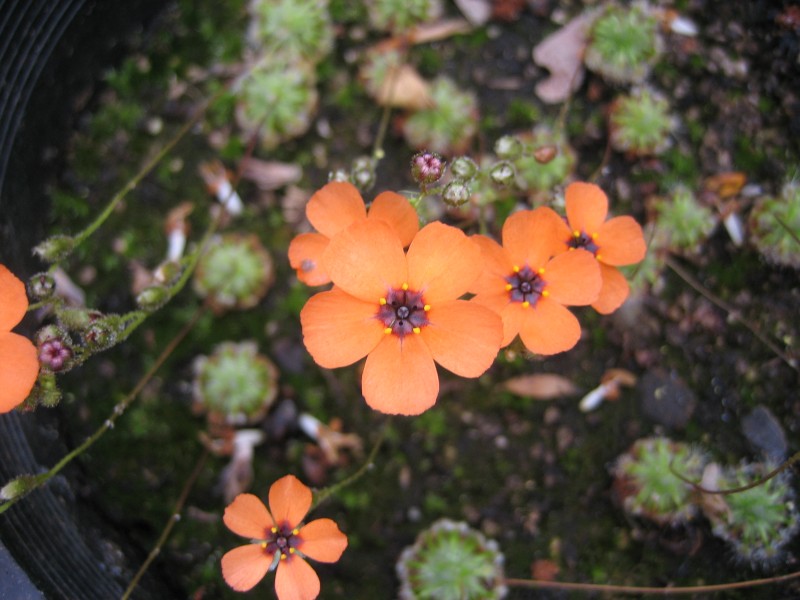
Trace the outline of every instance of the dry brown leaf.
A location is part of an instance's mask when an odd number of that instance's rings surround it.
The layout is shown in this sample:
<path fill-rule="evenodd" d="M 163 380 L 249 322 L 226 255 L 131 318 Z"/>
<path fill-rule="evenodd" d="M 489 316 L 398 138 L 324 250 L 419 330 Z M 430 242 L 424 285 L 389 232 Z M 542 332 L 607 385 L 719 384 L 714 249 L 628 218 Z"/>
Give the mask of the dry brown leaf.
<path fill-rule="evenodd" d="M 537 96 L 543 101 L 549 103 L 558 103 L 567 99 L 572 92 L 579 87 L 582 82 L 584 72 L 582 60 L 587 40 L 588 27 L 592 18 L 584 13 L 573 19 L 563 27 L 545 38 L 533 49 L 533 60 L 538 65 L 546 68 L 552 73 L 550 77 L 538 83 L 535 89 Z"/>
<path fill-rule="evenodd" d="M 409 65 L 403 63 L 391 74 L 386 76 L 375 96 L 375 100 L 379 105 L 415 111 L 430 108 L 432 104 L 429 85 L 415 69 Z"/>
<path fill-rule="evenodd" d="M 725 199 L 738 195 L 741 191 L 745 184 L 747 179 L 745 173 L 739 172 L 724 172 L 708 177 L 704 183 L 704 189 L 715 194 L 720 198 Z"/>
<path fill-rule="evenodd" d="M 253 182 L 262 190 L 274 190 L 299 181 L 302 177 L 302 168 L 298 164 L 273 161 L 266 161 L 250 157 L 244 161 L 242 172 L 242 177 Z"/>
<path fill-rule="evenodd" d="M 502 388 L 516 395 L 524 397 L 530 397 L 539 400 L 549 400 L 560 397 L 574 395 L 580 390 L 568 379 L 559 375 L 551 374 L 534 374 L 514 377 L 505 381 L 502 385 Z"/>
<path fill-rule="evenodd" d="M 560 570 L 558 565 L 554 561 L 547 559 L 536 559 L 531 566 L 531 574 L 533 579 L 543 581 L 554 581 L 556 576 Z"/>

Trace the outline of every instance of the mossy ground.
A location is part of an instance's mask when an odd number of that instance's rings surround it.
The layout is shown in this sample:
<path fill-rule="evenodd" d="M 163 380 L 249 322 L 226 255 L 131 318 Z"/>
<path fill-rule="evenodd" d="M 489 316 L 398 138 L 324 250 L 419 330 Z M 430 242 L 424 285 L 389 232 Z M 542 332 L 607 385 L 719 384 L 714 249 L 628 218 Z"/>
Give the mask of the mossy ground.
<path fill-rule="evenodd" d="M 324 421 L 340 417 L 346 431 L 360 434 L 369 448 L 387 426 L 386 439 L 370 472 L 320 507 L 315 514 L 333 517 L 350 540 L 348 549 L 338 564 L 317 566 L 325 598 L 391 598 L 395 592 L 394 560 L 422 529 L 440 517 L 465 520 L 500 543 L 509 576 L 527 577 L 535 559 L 551 559 L 560 566 L 559 580 L 636 585 L 698 585 L 762 576 L 727 560 L 727 551 L 702 522 L 677 532 L 628 521 L 612 500 L 607 466 L 636 439 L 659 430 L 643 413 L 635 390 L 589 415 L 579 412 L 576 399 L 542 402 L 517 397 L 499 389 L 507 377 L 532 372 L 560 373 L 588 392 L 608 368 L 625 368 L 639 374 L 658 367 L 676 373 L 698 397 L 698 407 L 685 431 L 671 433 L 676 439 L 707 444 L 719 459 L 731 462 L 755 455 L 745 442 L 738 421 L 756 405 L 767 405 L 790 435 L 800 426 L 798 375 L 743 326 L 665 267 L 658 289 L 646 291 L 619 315 L 604 318 L 579 308 L 585 336 L 573 352 L 546 359 L 524 358 L 514 346 L 479 380 L 464 380 L 442 373 L 442 392 L 435 408 L 418 418 L 387 418 L 370 411 L 359 396 L 356 367 L 328 372 L 316 367 L 302 348 L 298 314 L 310 291 L 293 281 L 285 251 L 294 231 L 284 222 L 279 194 L 262 194 L 246 181 L 240 187 L 249 215 L 234 227 L 258 235 L 274 255 L 278 282 L 257 309 L 201 320 L 114 429 L 79 461 L 80 494 L 147 554 L 202 450 L 197 438 L 206 423 L 190 411 L 191 360 L 223 340 L 253 339 L 281 368 L 281 396 Z M 786 86 L 800 82 L 800 74 L 783 56 L 787 33 L 772 22 L 726 5 L 723 11 L 701 0 L 681 7 L 704 32 L 698 40 L 675 38 L 654 76 L 683 120 L 673 148 L 657 161 L 632 161 L 613 153 L 600 181 L 614 200 L 613 211 L 647 219 L 644 197 L 680 181 L 699 188 L 705 177 L 729 170 L 744 170 L 750 180 L 777 190 L 786 169 L 798 163 L 798 135 L 781 103 Z M 192 92 L 167 101 L 170 73 L 184 78 L 191 68 L 235 59 L 242 47 L 243 2 L 183 2 L 165 12 L 135 55 L 117 67 L 83 127 L 70 142 L 71 166 L 59 181 L 52 208 L 52 232 L 75 231 L 133 174 L 148 154 L 179 128 L 195 107 L 191 99 L 214 91 L 214 77 L 201 81 Z M 127 268 L 133 259 L 152 268 L 163 258 L 162 220 L 168 208 L 187 198 L 197 204 L 192 224 L 201 232 L 211 200 L 195 170 L 200 161 L 218 157 L 235 165 L 248 144 L 232 135 L 216 150 L 208 143 L 208 133 L 232 120 L 233 100 L 225 99 L 130 196 L 117 215 L 71 259 L 71 272 L 84 274 L 88 305 L 117 313 L 133 307 Z M 553 25 L 527 11 L 518 19 L 411 51 L 426 76 L 442 72 L 478 92 L 483 119 L 475 149 L 489 148 L 500 134 L 526 129 L 543 118 L 557 118 L 559 108 L 538 104 L 532 90 L 541 73 L 531 65 L 530 50 Z M 736 247 L 719 228 L 703 245 L 701 256 L 679 260 L 712 292 L 787 351 L 797 353 L 798 272 L 769 266 L 750 247 Z M 105 418 L 200 303 L 188 289 L 124 343 L 62 379 L 64 434 L 75 445 Z M 324 183 L 327 172 L 370 150 L 381 112 L 363 93 L 343 56 L 359 44 L 343 36 L 338 50 L 319 66 L 321 115 L 332 127 L 332 137 L 315 130 L 261 158 L 291 161 L 304 167 L 303 187 L 312 190 Z M 238 598 L 220 579 L 219 556 L 242 541 L 227 531 L 220 520 L 224 505 L 215 485 L 226 459 L 210 458 L 190 495 L 183 517 L 152 569 L 191 596 Z M 577 177 L 589 177 L 603 160 L 605 137 L 601 113 L 616 91 L 590 76 L 571 103 L 565 126 L 579 154 Z M 313 484 L 303 466 L 307 439 L 294 430 L 257 448 L 252 492 L 265 498 L 271 482 L 290 472 Z M 413 153 L 393 129 L 378 173 L 379 189 L 411 188 L 407 165 Z M 714 47 L 750 62 L 746 78 L 726 74 L 715 62 Z M 357 460 L 327 472 L 319 483 L 336 483 L 359 467 Z M 726 595 L 731 598 L 775 598 L 775 587 Z M 512 590 L 511 598 L 567 597 L 564 593 Z M 511 195 L 497 213 L 505 214 L 518 198 Z M 800 549 L 796 542 L 788 549 L 787 566 Z M 333 8 L 355 20 L 340 1 Z M 756 103 L 741 100 L 745 93 L 758 95 Z M 154 135 L 155 118 L 163 127 Z"/>

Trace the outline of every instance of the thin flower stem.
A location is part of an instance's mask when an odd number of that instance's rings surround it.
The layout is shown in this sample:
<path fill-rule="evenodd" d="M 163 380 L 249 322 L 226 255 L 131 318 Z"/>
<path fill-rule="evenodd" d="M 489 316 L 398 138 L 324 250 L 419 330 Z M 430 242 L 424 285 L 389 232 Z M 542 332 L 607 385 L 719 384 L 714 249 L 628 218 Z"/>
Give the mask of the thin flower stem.
<path fill-rule="evenodd" d="M 697 491 L 706 494 L 728 495 L 743 492 L 754 488 L 764 484 L 800 460 L 800 452 L 797 452 L 777 467 L 772 470 L 764 476 L 746 485 L 720 490 L 716 490 L 708 489 L 675 470 L 671 461 L 669 467 L 670 471 L 677 477 L 686 483 L 690 485 Z"/>
<path fill-rule="evenodd" d="M 208 448 L 204 448 L 203 452 L 197 462 L 191 474 L 185 483 L 171 515 L 154 547 L 152 548 L 145 561 L 133 577 L 120 600 L 128 600 L 138 584 L 139 581 L 151 564 L 160 553 L 174 526 L 181 519 L 181 512 L 189 494 L 204 466 L 209 454 Z"/>
<path fill-rule="evenodd" d="M 142 377 L 128 395 L 115 406 L 111 414 L 96 431 L 81 444 L 66 455 L 54 466 L 45 473 L 35 476 L 23 492 L 11 499 L 0 505 L 0 515 L 32 491 L 40 487 L 61 471 L 64 467 L 90 447 L 107 431 L 113 428 L 116 420 L 122 415 L 179 344 L 192 329 L 206 311 L 208 307 L 200 306 L 192 317 L 167 345 L 150 368 Z"/>
<path fill-rule="evenodd" d="M 378 437 L 367 458 L 360 468 L 354 473 L 345 479 L 335 484 L 316 492 L 314 496 L 314 501 L 312 505 L 312 509 L 316 507 L 332 495 L 336 494 L 342 489 L 354 483 L 373 467 L 374 460 L 386 436 L 388 428 L 388 420 L 384 422 Z"/>
<path fill-rule="evenodd" d="M 611 585 L 601 584 L 576 583 L 519 579 L 510 578 L 503 581 L 508 586 L 542 589 L 557 589 L 567 591 L 596 592 L 622 594 L 671 595 L 683 595 L 718 592 L 739 589 L 743 589 L 780 583 L 800 578 L 800 570 L 787 574 L 773 577 L 723 584 L 704 585 L 680 587 L 659 587 Z"/>
<path fill-rule="evenodd" d="M 734 307 L 704 288 L 704 287 L 681 266 L 669 256 L 666 256 L 665 263 L 679 276 L 688 284 L 698 292 L 718 307 L 725 311 L 745 326 L 753 335 L 793 369 L 798 370 L 798 364 L 796 360 L 788 355 L 779 348 L 754 325 L 743 318 L 739 311 Z"/>

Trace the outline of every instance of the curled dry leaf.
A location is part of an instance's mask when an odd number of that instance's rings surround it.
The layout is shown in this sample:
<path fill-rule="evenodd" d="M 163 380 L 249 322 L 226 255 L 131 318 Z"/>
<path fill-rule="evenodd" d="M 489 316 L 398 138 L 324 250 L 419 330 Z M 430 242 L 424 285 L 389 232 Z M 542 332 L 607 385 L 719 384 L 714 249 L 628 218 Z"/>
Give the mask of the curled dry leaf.
<path fill-rule="evenodd" d="M 516 395 L 524 397 L 530 397 L 539 400 L 549 400 L 560 397 L 574 395 L 579 391 L 572 381 L 559 375 L 551 374 L 534 374 L 514 377 L 505 381 L 502 385 L 502 388 Z"/>
<path fill-rule="evenodd" d="M 262 190 L 274 190 L 299 181 L 302 177 L 302 169 L 298 164 L 275 161 L 266 161 L 250 157 L 244 160 L 242 172 L 242 177 L 256 184 Z"/>
<path fill-rule="evenodd" d="M 531 574 L 533 579 L 541 581 L 554 581 L 560 570 L 558 565 L 554 561 L 547 559 L 536 559 L 531 566 Z"/>
<path fill-rule="evenodd" d="M 723 200 L 737 195 L 742 191 L 747 179 L 745 173 L 739 172 L 724 172 L 708 177 L 705 181 L 703 186 L 705 190 L 714 194 Z"/>
<path fill-rule="evenodd" d="M 632 373 L 623 369 L 610 369 L 605 372 L 601 378 L 601 384 L 592 390 L 582 398 L 579 407 L 584 412 L 588 412 L 595 409 L 605 400 L 618 400 L 621 386 L 630 387 L 634 386 L 636 382 L 636 376 Z"/>
<path fill-rule="evenodd" d="M 583 55 L 587 40 L 587 32 L 592 18 L 586 14 L 581 14 L 573 19 L 563 27 L 547 37 L 533 49 L 533 60 L 537 65 L 547 68 L 551 73 L 550 77 L 538 83 L 535 89 L 537 96 L 546 103 L 558 103 L 567 99 L 573 91 L 579 87 L 583 79 Z"/>

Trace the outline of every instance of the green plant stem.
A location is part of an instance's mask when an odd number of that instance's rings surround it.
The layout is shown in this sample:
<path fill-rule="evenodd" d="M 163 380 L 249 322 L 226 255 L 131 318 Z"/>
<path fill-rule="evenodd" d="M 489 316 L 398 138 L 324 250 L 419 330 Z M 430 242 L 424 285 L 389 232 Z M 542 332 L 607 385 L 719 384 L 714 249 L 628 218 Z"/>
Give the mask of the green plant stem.
<path fill-rule="evenodd" d="M 385 421 L 377 439 L 365 461 L 357 471 L 343 480 L 335 484 L 316 492 L 314 496 L 314 501 L 312 505 L 312 509 L 316 507 L 332 495 L 337 493 L 342 489 L 350 485 L 359 479 L 374 466 L 373 462 L 385 438 L 388 427 L 388 420 Z"/>
<path fill-rule="evenodd" d="M 709 593 L 756 587 L 780 583 L 800 578 L 800 570 L 788 574 L 772 577 L 725 584 L 719 584 L 681 587 L 664 587 L 632 586 L 597 584 L 560 582 L 509 578 L 504 581 L 505 585 L 512 587 L 521 587 L 539 589 L 556 589 L 568 591 L 595 592 L 617 594 L 664 595 L 683 595 Z"/>
<path fill-rule="evenodd" d="M 133 577 L 120 600 L 128 600 L 144 574 L 151 564 L 160 553 L 174 526 L 181 518 L 180 514 L 191 490 L 203 467 L 210 452 L 205 448 L 197 462 L 192 472 L 183 487 L 172 513 L 154 547 L 152 548 L 145 561 Z"/>
<path fill-rule="evenodd" d="M 150 368 L 142 377 L 126 397 L 115 406 L 111 414 L 95 432 L 81 444 L 66 455 L 54 466 L 46 472 L 33 478 L 23 492 L 11 499 L 0 505 L 0 515 L 32 491 L 40 487 L 61 471 L 64 467 L 90 447 L 107 431 L 113 428 L 116 421 L 126 410 L 179 344 L 192 329 L 207 309 L 205 306 L 200 306 L 192 317 L 167 345 Z"/>
<path fill-rule="evenodd" d="M 727 312 L 730 317 L 734 318 L 744 325 L 755 337 L 793 369 L 798 370 L 798 365 L 796 360 L 788 355 L 779 348 L 754 325 L 743 318 L 740 312 L 734 307 L 712 293 L 706 289 L 680 265 L 669 256 L 666 256 L 665 263 L 679 276 L 688 284 L 698 292 L 718 307 Z"/>

